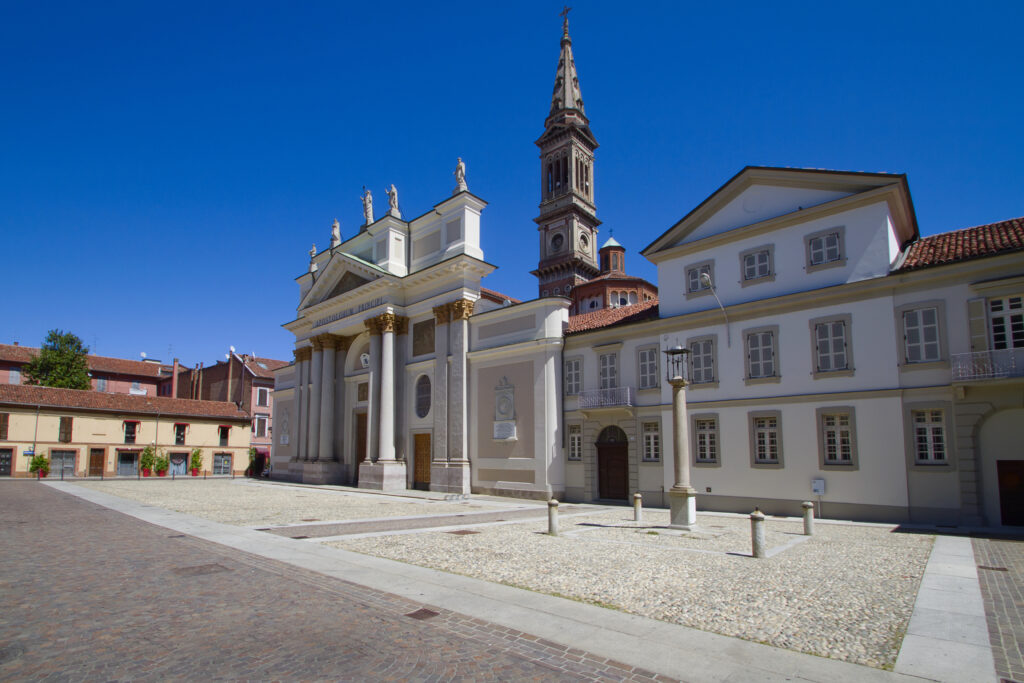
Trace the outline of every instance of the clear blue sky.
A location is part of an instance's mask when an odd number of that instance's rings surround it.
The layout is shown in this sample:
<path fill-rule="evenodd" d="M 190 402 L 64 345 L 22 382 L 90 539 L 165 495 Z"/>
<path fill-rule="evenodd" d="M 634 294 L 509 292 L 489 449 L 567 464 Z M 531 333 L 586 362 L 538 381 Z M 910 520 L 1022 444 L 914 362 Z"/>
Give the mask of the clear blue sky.
<path fill-rule="evenodd" d="M 0 342 L 39 345 L 51 327 L 74 331 L 99 354 L 212 363 L 229 347 L 289 360 L 293 340 L 279 325 L 294 318 L 298 289 L 293 279 L 307 269 L 309 245 L 325 248 L 335 216 L 347 237 L 361 224 L 360 190 L 366 184 L 382 204 L 386 185 L 395 182 L 406 217 L 419 215 L 450 194 L 456 156 L 465 159 L 470 190 L 490 203 L 483 216 L 483 251 L 499 269 L 484 284 L 520 298 L 534 297 L 539 179 L 536 140 L 549 107 L 559 48 L 561 2 L 414 2 L 7 2 L 0 4 L 0 224 L 4 279 Z M 653 280 L 654 268 L 636 253 L 747 164 L 907 173 L 923 235 L 1024 215 L 1024 80 L 1020 44 L 1024 10 L 1022 2 L 834 2 L 832 3 L 576 2 L 569 19 L 586 111 L 600 144 L 594 177 L 598 215 L 628 250 L 627 269 Z"/>

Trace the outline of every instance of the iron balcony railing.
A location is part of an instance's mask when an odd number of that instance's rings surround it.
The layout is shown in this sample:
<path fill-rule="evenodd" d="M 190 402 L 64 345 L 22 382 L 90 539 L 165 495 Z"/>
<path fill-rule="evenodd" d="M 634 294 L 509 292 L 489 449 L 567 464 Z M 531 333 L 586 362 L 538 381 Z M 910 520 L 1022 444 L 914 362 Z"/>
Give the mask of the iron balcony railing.
<path fill-rule="evenodd" d="M 625 406 L 634 406 L 634 393 L 632 387 L 616 387 L 618 388 L 592 390 L 580 392 L 579 397 L 579 409 Z"/>
<path fill-rule="evenodd" d="M 954 381 L 963 381 L 1024 376 L 1024 349 L 1006 349 L 1004 350 L 991 350 L 978 352 L 955 354 L 951 355 L 952 365 L 952 377 Z"/>

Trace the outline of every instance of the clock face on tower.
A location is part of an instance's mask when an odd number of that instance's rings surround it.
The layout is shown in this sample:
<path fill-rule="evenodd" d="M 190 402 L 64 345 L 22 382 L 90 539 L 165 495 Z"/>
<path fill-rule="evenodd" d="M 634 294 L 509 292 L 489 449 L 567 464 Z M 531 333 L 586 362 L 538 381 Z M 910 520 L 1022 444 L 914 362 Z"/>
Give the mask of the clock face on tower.
<path fill-rule="evenodd" d="M 584 251 L 589 251 L 589 240 L 586 234 L 581 234 L 579 237 L 579 241 L 580 249 Z"/>

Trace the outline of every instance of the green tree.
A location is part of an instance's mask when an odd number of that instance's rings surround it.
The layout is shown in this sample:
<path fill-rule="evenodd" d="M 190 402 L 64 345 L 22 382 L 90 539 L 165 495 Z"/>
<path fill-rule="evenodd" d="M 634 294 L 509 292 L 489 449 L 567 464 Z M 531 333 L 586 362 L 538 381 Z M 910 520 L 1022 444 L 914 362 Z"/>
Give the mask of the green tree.
<path fill-rule="evenodd" d="M 72 333 L 54 329 L 49 332 L 38 356 L 32 359 L 24 368 L 27 384 L 64 388 L 89 390 L 91 387 L 86 356 L 88 352 L 81 339 Z"/>

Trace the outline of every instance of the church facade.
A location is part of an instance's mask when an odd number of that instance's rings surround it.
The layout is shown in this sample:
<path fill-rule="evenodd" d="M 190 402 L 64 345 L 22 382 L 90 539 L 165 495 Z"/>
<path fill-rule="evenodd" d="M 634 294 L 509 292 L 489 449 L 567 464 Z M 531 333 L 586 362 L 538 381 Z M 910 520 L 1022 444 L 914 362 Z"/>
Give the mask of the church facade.
<path fill-rule="evenodd" d="M 596 140 L 589 127 L 565 22 L 553 98 L 539 146 L 541 172 L 537 300 L 519 302 L 481 286 L 492 269 L 479 246 L 486 203 L 469 191 L 460 159 L 453 193 L 422 216 L 404 221 L 392 186 L 387 214 L 375 221 L 369 192 L 364 199 L 365 226 L 344 243 L 335 229 L 329 249 L 311 251 L 308 271 L 298 278 L 300 297 L 296 318 L 284 326 L 295 335 L 295 362 L 276 372 L 274 477 L 377 489 L 425 488 L 449 493 L 489 493 L 576 501 L 627 500 L 640 491 L 648 504 L 665 505 L 673 479 L 671 389 L 664 379 L 664 351 L 677 346 L 688 351 L 686 442 L 699 509 L 799 514 L 801 501 L 813 500 L 824 517 L 954 524 L 1024 524 L 1024 452 L 1024 306 L 1024 223 L 1019 219 L 921 239 L 906 179 L 903 175 L 747 167 L 640 252 L 657 266 L 657 286 L 625 274 L 622 245 L 610 238 L 599 251 L 594 182 Z"/>

